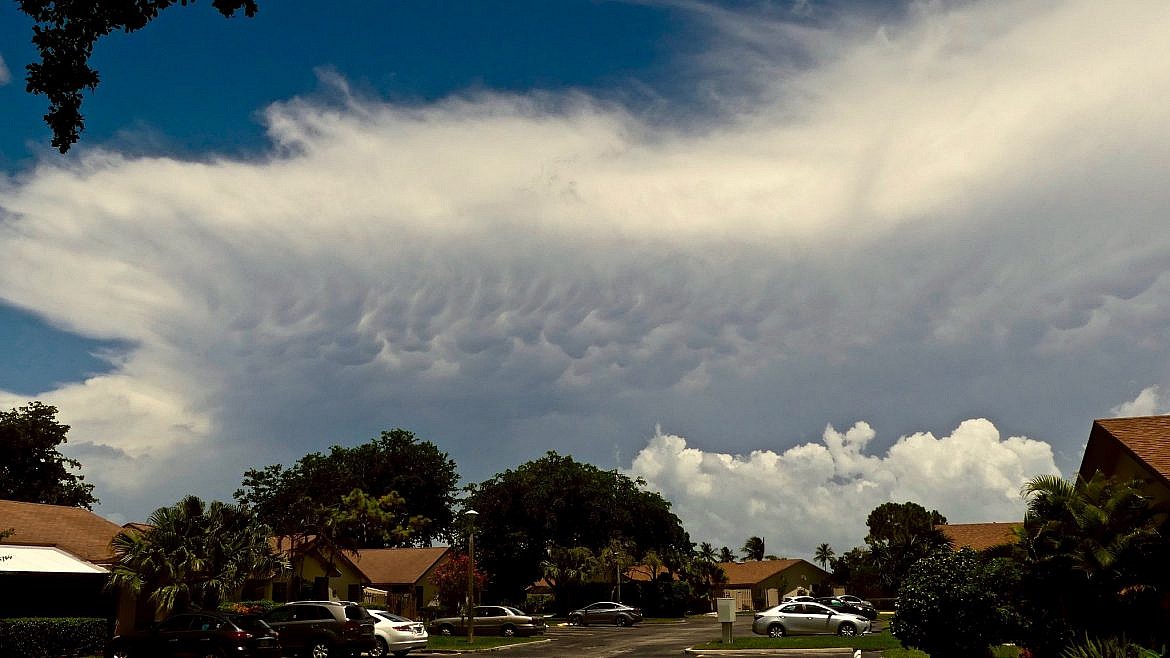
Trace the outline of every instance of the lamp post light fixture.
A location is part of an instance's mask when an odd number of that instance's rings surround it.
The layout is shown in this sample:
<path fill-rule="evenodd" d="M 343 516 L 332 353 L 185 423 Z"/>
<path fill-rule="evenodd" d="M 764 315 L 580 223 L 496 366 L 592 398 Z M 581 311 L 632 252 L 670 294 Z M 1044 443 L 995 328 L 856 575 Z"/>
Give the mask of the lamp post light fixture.
<path fill-rule="evenodd" d="M 464 512 L 463 516 L 468 520 L 468 571 L 467 604 L 466 611 L 468 620 L 467 631 L 467 641 L 469 646 L 474 643 L 474 579 L 475 565 L 474 538 L 475 520 L 479 513 L 473 509 L 469 509 Z"/>

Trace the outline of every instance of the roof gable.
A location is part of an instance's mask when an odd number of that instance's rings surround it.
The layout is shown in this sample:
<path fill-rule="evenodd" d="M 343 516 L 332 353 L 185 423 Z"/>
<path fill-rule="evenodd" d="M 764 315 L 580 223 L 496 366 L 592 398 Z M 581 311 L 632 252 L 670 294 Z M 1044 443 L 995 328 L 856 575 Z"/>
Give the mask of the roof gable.
<path fill-rule="evenodd" d="M 734 562 L 723 562 L 718 565 L 722 568 L 727 577 L 726 586 L 751 586 L 786 570 L 800 563 L 804 563 L 815 569 L 821 569 L 801 559 L 777 559 L 773 560 Z"/>
<path fill-rule="evenodd" d="M 1113 439 L 1163 480 L 1170 483 L 1170 415 L 1124 418 L 1099 419 L 1095 421 L 1090 439 L 1097 435 L 1103 434 Z"/>
<path fill-rule="evenodd" d="M 977 551 L 981 551 L 996 547 L 1014 544 L 1019 540 L 1015 530 L 1023 528 L 1022 522 L 993 522 L 992 523 L 948 524 L 936 526 L 946 537 L 951 543 L 955 549 L 969 547 Z"/>
<path fill-rule="evenodd" d="M 55 546 L 85 561 L 96 563 L 110 563 L 115 559 L 109 542 L 122 531 L 122 527 L 97 515 L 93 512 L 82 508 L 6 500 L 0 500 L 0 529 L 13 528 L 14 534 L 0 543 L 30 545 Z"/>
<path fill-rule="evenodd" d="M 426 547 L 424 548 L 403 548 L 363 549 L 356 551 L 352 562 L 375 584 L 397 584 L 402 585 L 418 583 L 449 551 L 449 547 Z"/>

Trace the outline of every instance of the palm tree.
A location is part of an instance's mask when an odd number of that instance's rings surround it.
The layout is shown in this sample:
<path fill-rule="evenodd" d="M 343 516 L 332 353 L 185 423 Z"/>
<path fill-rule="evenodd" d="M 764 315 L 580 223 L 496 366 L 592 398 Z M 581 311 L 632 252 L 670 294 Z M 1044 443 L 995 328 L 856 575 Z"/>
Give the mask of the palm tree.
<path fill-rule="evenodd" d="M 269 544 L 270 531 L 267 526 L 257 522 L 242 506 L 215 501 L 208 506 L 195 496 L 188 496 L 173 506 L 158 509 L 150 515 L 146 530 L 127 529 L 111 541 L 116 559 L 107 585 L 112 588 L 125 587 L 134 592 L 149 591 L 149 599 L 164 613 L 181 610 L 194 603 L 206 608 L 213 608 L 223 599 L 239 591 L 249 579 L 270 578 L 289 569 L 287 560 L 273 552 Z"/>
<path fill-rule="evenodd" d="M 745 560 L 752 560 L 757 561 L 764 560 L 765 552 L 764 538 L 752 535 L 745 543 L 741 550 L 745 557 Z"/>
<path fill-rule="evenodd" d="M 1143 495 L 1143 483 L 1138 480 L 1116 480 L 1097 473 L 1091 478 L 1074 482 L 1055 476 L 1039 476 L 1027 482 L 1021 490 L 1028 502 L 1019 546 L 1031 573 L 1026 598 L 1035 610 L 1049 618 L 1049 636 L 1067 635 L 1073 632 L 1124 634 L 1137 638 L 1165 635 L 1164 624 L 1150 617 L 1170 590 L 1170 580 L 1164 566 L 1170 555 L 1165 524 L 1167 511 Z"/>
<path fill-rule="evenodd" d="M 719 561 L 727 563 L 734 562 L 736 561 L 736 557 L 729 547 L 725 546 L 720 548 L 719 557 Z"/>
<path fill-rule="evenodd" d="M 708 542 L 702 542 L 700 545 L 700 549 L 698 552 L 698 558 L 704 562 L 711 563 L 718 561 L 718 553 L 712 544 Z"/>
<path fill-rule="evenodd" d="M 835 556 L 835 552 L 828 543 L 822 543 L 817 548 L 814 556 L 815 561 L 821 564 L 823 568 L 827 569 L 829 564 Z"/>

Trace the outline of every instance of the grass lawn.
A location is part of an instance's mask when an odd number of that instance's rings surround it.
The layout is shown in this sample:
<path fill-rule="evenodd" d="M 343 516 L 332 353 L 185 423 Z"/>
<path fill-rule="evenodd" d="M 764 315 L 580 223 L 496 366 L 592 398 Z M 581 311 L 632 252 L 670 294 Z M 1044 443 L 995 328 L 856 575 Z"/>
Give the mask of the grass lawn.
<path fill-rule="evenodd" d="M 427 649 L 436 650 L 464 650 L 487 649 L 542 640 L 544 636 L 524 637 L 516 637 L 484 636 L 476 635 L 472 644 L 468 644 L 466 636 L 449 636 L 429 635 Z"/>
<path fill-rule="evenodd" d="M 930 658 L 929 654 L 916 650 L 899 648 L 882 651 L 882 658 Z M 1017 658 L 1019 654 L 1019 647 L 1003 645 L 1005 646 L 993 647 L 992 652 L 993 658 Z"/>
<path fill-rule="evenodd" d="M 772 638 L 754 635 L 734 637 L 732 644 L 725 644 L 718 640 L 695 646 L 699 649 L 743 649 L 766 648 L 845 648 L 871 650 L 901 649 L 901 643 L 887 631 L 881 633 L 850 637 L 827 635 L 799 636 L 780 638 Z M 913 654 L 908 654 L 905 658 Z"/>

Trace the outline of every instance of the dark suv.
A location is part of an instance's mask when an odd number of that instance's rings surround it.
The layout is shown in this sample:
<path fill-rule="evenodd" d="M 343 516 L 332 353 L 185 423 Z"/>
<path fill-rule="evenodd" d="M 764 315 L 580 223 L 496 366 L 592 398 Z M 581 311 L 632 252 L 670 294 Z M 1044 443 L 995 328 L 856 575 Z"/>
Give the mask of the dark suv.
<path fill-rule="evenodd" d="M 279 632 L 280 642 L 286 653 L 293 653 L 311 658 L 331 658 L 335 656 L 356 655 L 363 651 L 373 650 L 377 647 L 374 630 L 376 621 L 365 608 L 355 603 L 343 601 L 297 601 L 276 607 L 264 615 L 263 620 Z"/>
<path fill-rule="evenodd" d="M 277 633 L 257 617 L 208 611 L 199 611 L 175 615 L 145 630 L 117 635 L 109 641 L 105 654 L 106 658 L 182 658 L 209 656 L 240 658 L 281 658 L 282 650 Z"/>

